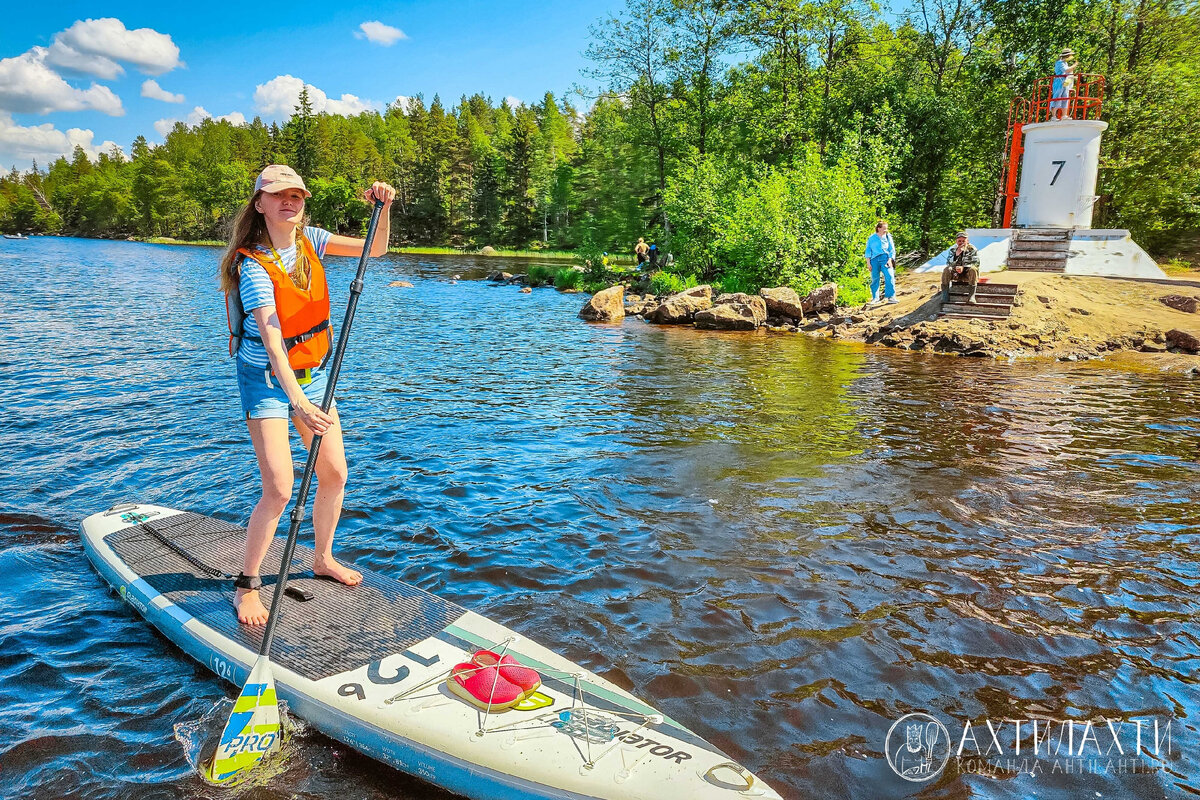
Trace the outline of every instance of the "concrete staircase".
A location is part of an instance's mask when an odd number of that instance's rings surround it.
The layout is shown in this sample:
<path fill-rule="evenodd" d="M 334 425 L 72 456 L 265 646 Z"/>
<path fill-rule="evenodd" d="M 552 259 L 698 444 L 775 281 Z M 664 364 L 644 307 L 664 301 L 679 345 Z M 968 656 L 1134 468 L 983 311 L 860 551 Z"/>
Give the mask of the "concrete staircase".
<path fill-rule="evenodd" d="M 1007 263 L 1007 269 L 1014 270 L 1052 272 L 1064 273 L 1070 247 L 1072 230 L 1068 229 L 1029 228 L 1015 230 L 1010 245 Z"/>
<path fill-rule="evenodd" d="M 970 293 L 968 285 L 952 284 L 950 290 L 950 300 L 942 305 L 940 316 L 944 318 L 965 319 L 1002 319 L 1010 316 L 1018 287 L 1014 284 L 989 283 L 978 283 L 976 294 L 977 304 L 966 303 Z"/>

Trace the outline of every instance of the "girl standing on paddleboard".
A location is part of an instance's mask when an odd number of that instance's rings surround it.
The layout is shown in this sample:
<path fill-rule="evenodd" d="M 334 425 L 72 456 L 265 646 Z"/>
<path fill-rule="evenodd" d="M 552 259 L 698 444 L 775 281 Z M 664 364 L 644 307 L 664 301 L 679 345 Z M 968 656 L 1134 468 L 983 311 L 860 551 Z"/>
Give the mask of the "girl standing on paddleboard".
<path fill-rule="evenodd" d="M 258 177 L 252 197 L 235 219 L 230 243 L 220 263 L 219 282 L 226 295 L 231 354 L 236 355 L 240 400 L 261 475 L 263 492 L 249 519 L 242 573 L 235 582 L 234 604 L 241 624 L 264 625 L 269 616 L 259 597 L 260 567 L 280 519 L 291 499 L 294 477 L 288 422 L 290 416 L 307 447 L 315 433 L 323 437 L 315 468 L 318 483 L 313 512 L 315 540 L 314 572 L 352 586 L 362 581 L 362 574 L 335 561 L 331 545 L 342 507 L 347 470 L 341 427 L 336 407 L 325 413 L 320 408 L 327 381 L 324 364 L 332 349 L 329 294 L 321 258 L 325 256 L 361 256 L 365 241 L 305 225 L 305 199 L 311 196 L 300 176 L 287 165 L 270 165 Z M 386 183 L 376 182 L 362 194 L 366 202 L 384 202 L 379 234 L 374 239 L 371 256 L 383 255 L 389 239 L 389 210 L 396 191 Z"/>

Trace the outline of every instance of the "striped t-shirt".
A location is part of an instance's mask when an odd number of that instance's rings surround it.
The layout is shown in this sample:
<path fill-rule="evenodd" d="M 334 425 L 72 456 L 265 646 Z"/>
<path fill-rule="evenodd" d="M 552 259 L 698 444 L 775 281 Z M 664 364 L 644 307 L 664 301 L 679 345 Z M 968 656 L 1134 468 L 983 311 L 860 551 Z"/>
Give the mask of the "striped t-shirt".
<path fill-rule="evenodd" d="M 257 322 L 252 312 L 258 308 L 275 305 L 274 286 L 265 268 L 252 259 L 244 258 L 240 267 L 239 289 L 243 307 L 247 315 L 243 325 L 244 336 L 241 340 L 237 356 L 249 365 L 266 369 L 271 365 L 264 346 L 245 337 L 261 337 Z M 314 247 L 318 258 L 323 258 L 331 235 L 327 230 L 307 225 L 303 231 Z M 296 245 L 277 251 L 285 271 L 290 272 L 296 261 Z M 269 254 L 271 249 L 260 245 L 257 249 Z"/>

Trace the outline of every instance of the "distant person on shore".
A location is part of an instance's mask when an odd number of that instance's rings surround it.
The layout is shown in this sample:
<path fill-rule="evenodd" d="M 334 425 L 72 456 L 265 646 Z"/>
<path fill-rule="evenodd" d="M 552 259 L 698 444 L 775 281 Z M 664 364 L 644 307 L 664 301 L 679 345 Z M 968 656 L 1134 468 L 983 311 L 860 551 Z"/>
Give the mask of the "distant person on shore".
<path fill-rule="evenodd" d="M 644 238 L 639 238 L 637 243 L 634 248 L 634 252 L 639 266 L 647 262 L 650 247 L 645 243 Z"/>
<path fill-rule="evenodd" d="M 653 270 L 658 267 L 658 249 L 656 244 L 652 243 L 649 246 L 648 257 L 648 261 L 650 269 Z"/>
<path fill-rule="evenodd" d="M 1052 119 L 1061 119 L 1065 115 L 1069 116 L 1068 111 L 1075 84 L 1075 73 L 1078 67 L 1073 51 L 1068 48 L 1063 50 L 1055 65 L 1055 73 L 1052 85 L 1052 96 L 1050 106 Z"/>
<path fill-rule="evenodd" d="M 307 447 L 316 433 L 323 437 L 316 465 L 317 489 L 312 515 L 315 536 L 314 573 L 352 586 L 362 582 L 362 574 L 333 559 L 332 543 L 342 507 L 347 468 L 339 414 L 332 406 L 326 414 L 320 407 L 328 380 L 324 367 L 332 346 L 329 293 L 321 258 L 328 256 L 359 256 L 365 241 L 306 225 L 305 202 L 311 195 L 301 177 L 287 165 L 269 165 L 258 176 L 253 194 L 234 221 L 230 242 L 220 262 L 219 283 L 226 296 L 231 355 L 236 355 L 241 411 L 248 428 L 262 482 L 262 494 L 249 518 L 242 571 L 235 581 L 234 605 L 241 624 L 264 625 L 269 615 L 259 596 L 261 564 L 292 495 L 294 475 L 288 423 L 289 416 Z M 396 191 L 386 183 L 376 182 L 362 194 L 367 202 L 383 201 L 384 207 L 371 255 L 385 254 L 389 238 L 389 211 Z"/>
<path fill-rule="evenodd" d="M 961 231 L 956 236 L 956 242 L 947 255 L 947 265 L 943 270 L 941 282 L 942 302 L 947 303 L 950 297 L 950 287 L 952 283 L 963 283 L 970 287 L 970 293 L 967 302 L 971 304 L 977 304 L 976 291 L 979 272 L 978 266 L 979 260 L 976 248 L 970 244 L 966 233 Z"/>
<path fill-rule="evenodd" d="M 896 249 L 893 240 L 888 230 L 888 224 L 884 219 L 876 223 L 874 234 L 869 237 L 864 255 L 870 268 L 872 297 L 871 304 L 880 303 L 880 280 L 883 279 L 886 302 L 892 304 L 899 303 L 895 297 L 894 276 Z"/>

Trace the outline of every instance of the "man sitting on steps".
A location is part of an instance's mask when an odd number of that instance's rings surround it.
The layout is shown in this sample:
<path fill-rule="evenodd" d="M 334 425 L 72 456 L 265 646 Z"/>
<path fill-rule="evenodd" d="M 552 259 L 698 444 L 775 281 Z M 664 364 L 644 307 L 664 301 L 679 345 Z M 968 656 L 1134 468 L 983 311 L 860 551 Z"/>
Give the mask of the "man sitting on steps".
<path fill-rule="evenodd" d="M 950 287 L 952 283 L 966 283 L 970 288 L 970 294 L 967 303 L 977 304 L 976 291 L 979 271 L 978 266 L 978 254 L 976 248 L 969 243 L 966 233 L 961 231 L 956 235 L 956 244 L 950 250 L 947 256 L 947 265 L 943 270 L 941 282 L 942 302 L 948 303 L 950 298 Z"/>

